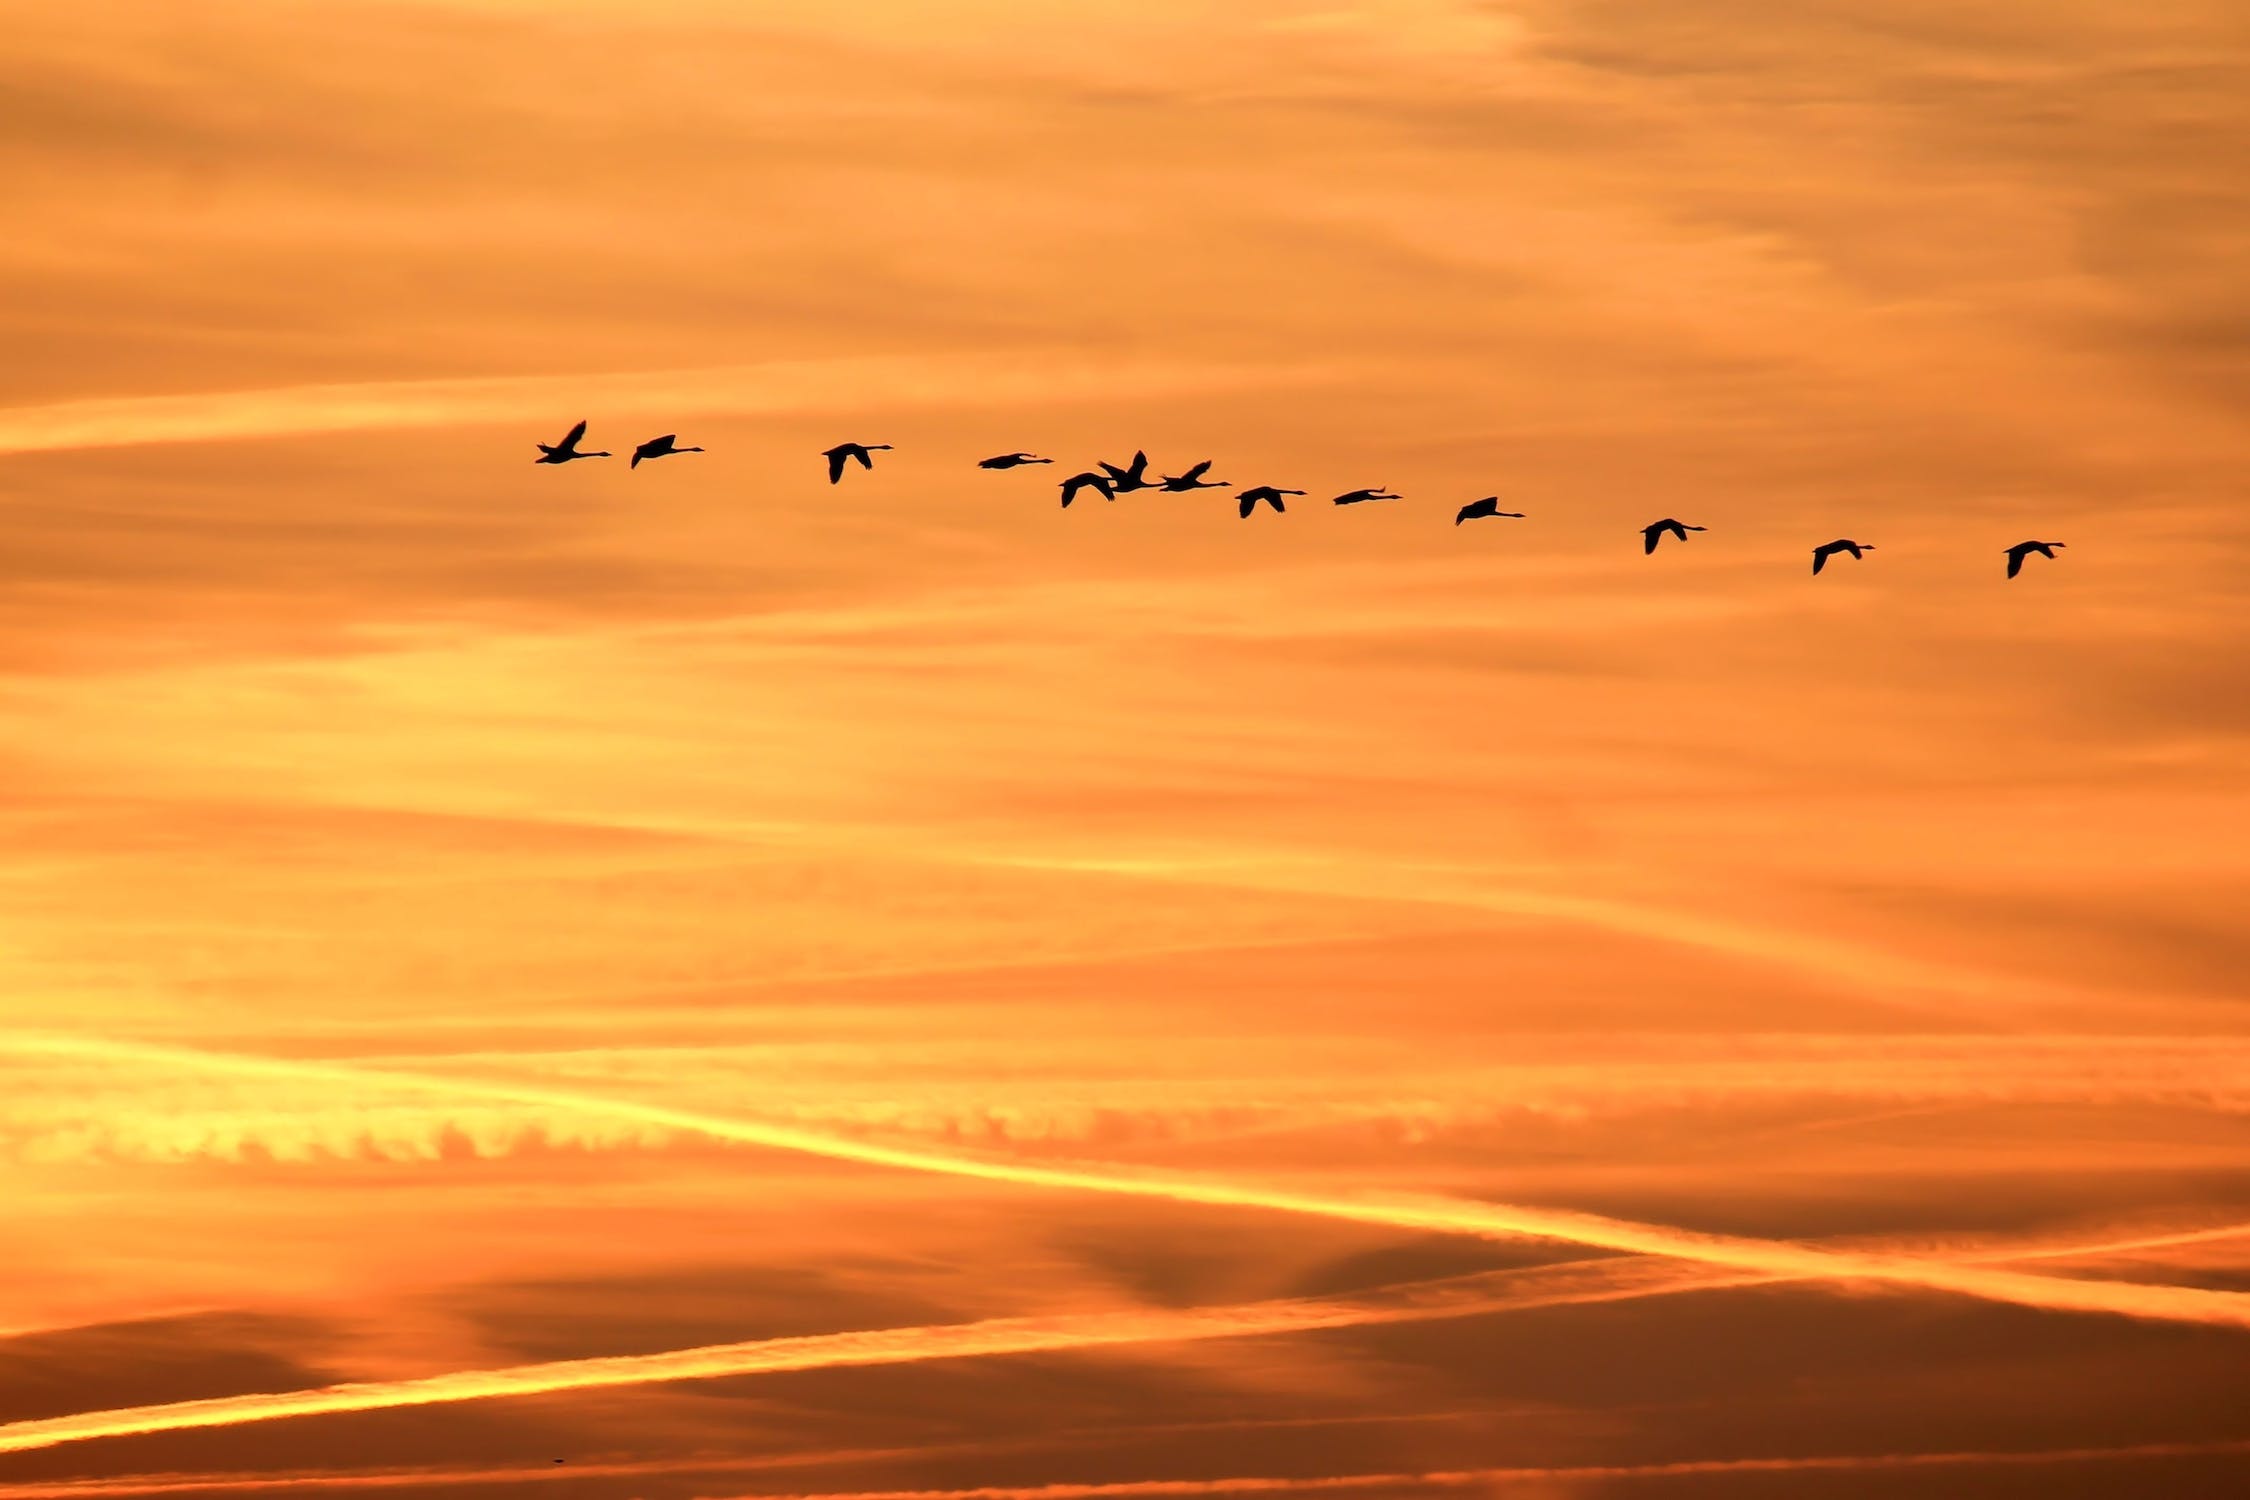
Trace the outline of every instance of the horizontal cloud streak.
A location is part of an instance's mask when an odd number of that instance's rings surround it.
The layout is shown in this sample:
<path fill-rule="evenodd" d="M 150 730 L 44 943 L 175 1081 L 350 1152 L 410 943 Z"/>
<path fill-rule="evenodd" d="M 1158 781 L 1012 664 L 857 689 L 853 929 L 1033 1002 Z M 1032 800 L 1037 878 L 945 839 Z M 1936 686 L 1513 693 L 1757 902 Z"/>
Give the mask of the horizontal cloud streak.
<path fill-rule="evenodd" d="M 1746 1035 L 1712 1038 L 1627 1034 L 1587 1042 L 1519 1042 L 1505 1065 L 1393 1068 L 1376 1077 L 1353 1065 L 1354 1040 L 1292 1038 L 1268 1077 L 1245 1081 L 1224 1045 L 1176 1044 L 1171 1074 L 1152 1082 L 1111 1077 L 1099 1046 L 1024 1039 L 1009 1044 L 1011 1076 L 994 1084 L 991 1041 L 918 1038 L 910 1056 L 872 1042 L 570 1048 L 564 1051 L 496 1050 L 445 1054 L 444 1067 L 538 1077 L 568 1074 L 572 1088 L 658 1089 L 683 1108 L 758 1091 L 760 1119 L 823 1128 L 1028 1142 L 1211 1139 L 1257 1130 L 1396 1125 L 1423 1137 L 1549 1116 L 1578 1121 L 1672 1109 L 1839 1100 L 1913 1105 L 2132 1104 L 2221 1112 L 2250 1111 L 2250 1050 L 2224 1037 L 1923 1036 L 1821 1037 Z M 97 1064 L 64 1068 L 44 1059 L 35 1066 L 0 1067 L 0 1142 L 32 1161 L 430 1159 L 465 1148 L 490 1157 L 550 1149 L 629 1150 L 662 1147 L 677 1132 L 542 1106 L 427 1100 L 342 1107 L 322 1083 L 283 1079 L 213 1097 L 206 1082 L 185 1079 L 171 1088 Z"/>
<path fill-rule="evenodd" d="M 1736 1473 L 1873 1471 L 1939 1467 L 2034 1466 L 2220 1456 L 2250 1451 L 2250 1439 L 2033 1450 L 1960 1450 L 1935 1452 L 1693 1460 L 1635 1465 L 1496 1467 L 1468 1470 L 1299 1477 L 1240 1477 L 929 1490 L 806 1492 L 791 1496 L 760 1495 L 757 1500 L 1077 1500 L 1111 1496 L 1293 1492 L 1384 1487 L 1460 1487 L 1482 1483 L 1558 1479 L 1648 1478 Z M 324 1474 L 254 1474 L 158 1476 L 143 1480 L 0 1486 L 0 1500 L 66 1500 L 72 1496 L 137 1496 L 241 1489 L 272 1490 L 392 1488 L 442 1484 L 490 1484 L 725 1472 L 771 1466 L 768 1461 L 687 1460 L 512 1468 L 403 1470 Z"/>
<path fill-rule="evenodd" d="M 2207 1443 L 2163 1443 L 2124 1447 L 2007 1451 L 1965 1451 L 1870 1455 L 1820 1455 L 1797 1457 L 1702 1460 L 1633 1465 L 1494 1467 L 1465 1470 L 1309 1477 L 1248 1477 L 1202 1480 L 1146 1481 L 936 1490 L 900 1490 L 765 1496 L 760 1500 L 1096 1500 L 1109 1496 L 1291 1493 L 1400 1487 L 1455 1488 L 1545 1480 L 1630 1479 L 1744 1473 L 1840 1472 L 1966 1466 L 2046 1465 L 2104 1461 L 2212 1456 L 2250 1451 L 2250 1440 L 2220 1440 Z"/>
<path fill-rule="evenodd" d="M 1026 1187 L 1068 1190 L 1213 1207 L 1257 1209 L 1428 1233 L 1547 1240 L 1696 1262 L 1762 1277 L 1873 1283 L 1965 1295 L 2028 1307 L 2250 1329 L 2250 1294 L 2118 1281 L 2086 1281 L 1708 1233 L 1563 1210 L 1421 1197 L 1370 1197 L 1297 1191 L 1260 1185 L 1086 1167 L 1013 1162 L 886 1145 L 715 1115 L 545 1088 L 83 1038 L 16 1036 L 0 1036 L 0 1048 L 247 1076 L 319 1079 L 355 1087 L 388 1087 L 581 1110 L 741 1143 L 859 1164 Z"/>
<path fill-rule="evenodd" d="M 769 1496 L 761 1500 L 1097 1500 L 1108 1496 L 1290 1493 L 1400 1487 L 1455 1488 L 1544 1480 L 1622 1479 L 1745 1473 L 1837 1472 L 1965 1466 L 2036 1465 L 2220 1455 L 2250 1451 L 2250 1440 L 2220 1440 L 2211 1442 L 2021 1451 L 1965 1451 L 1870 1455 L 1820 1455 L 1797 1457 L 1703 1460 L 1633 1465 L 1494 1467 L 1465 1470 L 1309 1477 L 1247 1477 L 1201 1480 L 1146 1481 L 936 1490 L 899 1490 Z"/>
<path fill-rule="evenodd" d="M 567 425 L 574 417 L 650 413 L 777 415 L 857 409 L 872 401 L 895 407 L 941 407 L 992 401 L 1051 402 L 1288 386 L 1327 378 L 1324 368 L 1117 359 L 1093 362 L 1070 352 L 1029 350 L 1014 353 L 838 358 L 652 371 L 315 385 L 184 395 L 100 398 L 0 410 L 0 454 L 182 442 L 255 439 L 421 427 L 450 427 L 506 422 Z"/>

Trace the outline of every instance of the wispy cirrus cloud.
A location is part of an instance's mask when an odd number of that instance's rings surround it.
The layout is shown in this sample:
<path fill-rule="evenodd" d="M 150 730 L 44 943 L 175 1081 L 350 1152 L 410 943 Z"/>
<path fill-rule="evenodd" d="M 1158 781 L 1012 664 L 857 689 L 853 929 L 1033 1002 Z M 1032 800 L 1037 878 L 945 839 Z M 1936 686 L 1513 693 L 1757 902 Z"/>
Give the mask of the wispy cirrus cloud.
<path fill-rule="evenodd" d="M 1407 1056 L 1378 1080 L 1354 1070 L 1369 1044 L 1350 1035 L 1299 1038 L 1254 1076 L 1243 1071 L 1238 1046 L 1221 1040 L 1177 1045 L 1172 1076 L 1157 1081 L 1111 1077 L 1106 1046 L 1024 1036 L 1008 1050 L 1018 1078 L 994 1083 L 990 1038 L 924 1039 L 896 1048 L 873 1038 L 368 1056 L 356 1063 L 377 1073 L 397 1066 L 472 1080 L 497 1076 L 719 1109 L 754 1092 L 757 1118 L 774 1124 L 1034 1147 L 1218 1140 L 1241 1134 L 1348 1128 L 1400 1130 L 1420 1139 L 1469 1136 L 1534 1119 L 1593 1124 L 1691 1110 L 1863 1107 L 2133 1106 L 2237 1114 L 2250 1109 L 2250 1057 L 2228 1040 L 2193 1037 L 1683 1037 L 1657 1035 L 1523 1041 L 1508 1066 L 1447 1067 Z M 407 1097 L 339 1099 L 312 1081 L 182 1078 L 170 1085 L 102 1062 L 67 1070 L 44 1058 L 19 1064 L 0 1110 L 0 1144 L 29 1162 L 435 1160 L 466 1150 L 489 1158 L 551 1149 L 642 1151 L 690 1138 L 677 1130 L 549 1105 Z"/>
<path fill-rule="evenodd" d="M 1288 1477 L 1246 1476 L 975 1487 L 963 1489 L 808 1491 L 785 1496 L 759 1491 L 756 1500 L 1099 1500 L 1111 1496 L 1298 1493 L 1331 1491 L 1477 1488 L 1492 1484 L 1772 1473 L 1842 1473 L 1949 1468 L 2066 1466 L 2219 1457 L 2250 1451 L 2250 1439 L 2025 1450 L 1973 1450 L 1693 1460 L 1644 1464 L 1527 1466 Z M 680 1459 L 507 1468 L 463 1468 L 291 1474 L 283 1473 L 186 1474 L 52 1484 L 0 1485 L 3 1500 L 69 1500 L 73 1497 L 193 1494 L 214 1491 L 381 1490 L 443 1484 L 503 1485 L 606 1478 L 711 1475 L 773 1467 L 772 1462 Z"/>
<path fill-rule="evenodd" d="M 1089 360 L 1057 348 L 1005 352 L 852 357 L 658 371 L 378 382 L 144 397 L 100 398 L 0 409 L 0 454 L 186 442 L 208 442 L 504 423 L 554 424 L 560 413 L 787 416 L 850 410 L 874 402 L 889 408 L 947 407 L 1000 395 L 1015 402 L 1082 402 L 1157 394 L 1183 396 L 1252 386 L 1282 388 L 1335 379 L 1335 368 L 1311 363 L 1296 368 L 1140 360 Z"/>
<path fill-rule="evenodd" d="M 1860 1282 L 1963 1295 L 2054 1311 L 2098 1312 L 2130 1317 L 2250 1329 L 2250 1294 L 2114 1281 L 2084 1281 L 1709 1233 L 1562 1210 L 1426 1198 L 1362 1196 L 1203 1178 L 952 1154 L 550 1088 L 81 1038 L 18 1036 L 6 1043 L 20 1053 L 86 1057 L 250 1076 L 283 1077 L 554 1106 L 820 1158 L 997 1184 L 1158 1200 L 1185 1205 L 1254 1209 L 1427 1233 L 1538 1239 L 1681 1260 L 1730 1271 L 1844 1284 Z"/>
<path fill-rule="evenodd" d="M 636 1385 L 863 1366 L 1182 1343 L 1380 1326 L 1764 1285 L 1803 1274 L 1763 1275 L 1659 1255 L 1573 1262 L 1384 1287 L 1358 1297 L 1281 1299 L 1235 1306 L 1022 1318 L 772 1339 L 644 1355 L 593 1358 L 284 1392 L 187 1401 L 0 1425 L 0 1452 L 28 1451 L 82 1441 L 258 1423 L 272 1420 Z M 2250 1227 L 2238 1224 L 2081 1243 L 1959 1250 L 1923 1261 L 1938 1273 L 2018 1259 L 2093 1258 L 2236 1237 Z"/>
<path fill-rule="evenodd" d="M 925 1367 L 437 1408 L 23 1454 L 22 1475 L 149 1467 L 480 1466 L 562 1411 L 573 1458 L 958 1443 L 836 1474 L 835 1490 L 1538 1467 L 1659 1465 L 1680 1455 L 2035 1450 L 2228 1434 L 2234 1331 L 2193 1321 L 2242 1288 L 2239 1243 L 1985 1265 L 1954 1252 L 2096 1224 L 2202 1225 L 2241 1218 L 2243 653 L 2245 26 L 2212 0 L 1654 6 L 1634 0 L 1141 0 L 1123 5 L 452 1 L 319 7 L 122 0 L 10 17 L 0 368 L 0 990 L 14 1026 L 263 1055 L 360 1053 L 349 1077 L 14 1053 L 0 1082 L 0 1316 L 89 1353 L 56 1379 L 44 1343 L 13 1351 L 48 1414 L 826 1334 L 1163 1307 L 1232 1308 L 1552 1253 L 1530 1234 L 1642 1245 L 1683 1277 L 1806 1274 L 1796 1294 L 1654 1298 L 1526 1316 L 1519 1362 L 1445 1324 L 1164 1346 L 933 1381 Z M 1218 495 L 1055 506 L 1056 469 L 988 475 L 975 458 L 1024 447 L 1073 466 L 1134 451 L 1311 493 L 1247 523 Z M 1097 1439 L 1003 1471 L 966 1444 L 1237 1410 L 1306 1421 L 1283 1454 L 1230 1431 L 1104 1464 Z M 697 460 L 537 470 L 529 444 L 585 415 L 608 448 L 676 426 Z M 209 1325 L 118 1318 L 302 1316 L 305 1336 L 213 1354 Z M 1476 1407 L 1431 1445 L 1311 1425 Z M 898 444 L 832 489 L 813 455 L 843 436 Z M 1805 549 L 1838 534 L 1878 543 L 1866 566 L 1808 577 Z M 2067 540 L 2062 560 L 2004 580 L 1999 549 L 2032 534 Z M 1637 529 L 1667 512 L 1711 529 L 1648 558 Z M 1453 508 L 1490 493 L 1528 519 L 1453 529 Z M 603 1494 L 711 1487 L 584 1468 Z M 2059 1296 L 2111 1298 L 2130 1318 L 2036 1314 Z M 1406 502 L 1335 510 L 1326 496 L 1381 481 Z M 1795 1489 L 1900 1483 L 1801 1471 Z"/>

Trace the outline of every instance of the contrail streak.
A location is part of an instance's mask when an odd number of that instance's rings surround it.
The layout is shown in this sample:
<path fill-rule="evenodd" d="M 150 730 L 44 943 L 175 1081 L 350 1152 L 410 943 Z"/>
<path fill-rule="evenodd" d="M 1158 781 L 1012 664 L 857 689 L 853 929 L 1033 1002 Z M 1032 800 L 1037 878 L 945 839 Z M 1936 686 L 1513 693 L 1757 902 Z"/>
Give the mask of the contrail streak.
<path fill-rule="evenodd" d="M 1284 367 L 1125 360 L 1088 361 L 1080 351 L 1026 350 L 1000 354 L 950 354 L 811 360 L 638 372 L 330 384 L 164 396 L 93 399 L 0 410 L 0 454 L 182 442 L 274 438 L 340 432 L 520 422 L 561 426 L 576 416 L 654 412 L 778 415 L 864 407 L 872 395 L 890 407 L 944 407 L 970 401 L 1059 401 L 1308 384 L 1330 376 L 1324 366 Z"/>
<path fill-rule="evenodd" d="M 0 1482 L 0 1500 L 62 1500 L 73 1497 L 191 1494 L 215 1490 L 415 1488 L 441 1484 L 513 1483 L 579 1477 L 620 1477 L 838 1468 L 855 1464 L 1045 1452 L 1091 1444 L 1110 1445 L 1184 1433 L 1203 1434 L 1263 1429 L 1460 1422 L 1465 1412 L 1438 1410 L 1394 1413 L 1139 1424 L 1121 1427 L 1063 1428 L 1009 1439 L 959 1440 L 873 1448 L 814 1449 L 739 1455 L 676 1456 L 657 1459 L 606 1459 L 525 1466 L 387 1466 L 383 1468 L 139 1473 L 97 1479 Z"/>
<path fill-rule="evenodd" d="M 2250 1438 L 2036 1450 L 1998 1450 L 1691 1460 L 1633 1465 L 1498 1467 L 1418 1473 L 1373 1473 L 1308 1477 L 1236 1477 L 933 1490 L 823 1491 L 784 1496 L 762 1494 L 742 1500 L 1102 1500 L 1106 1497 L 1314 1492 L 1374 1488 L 1451 1488 L 1510 1481 L 1654 1478 L 1738 1473 L 1872 1471 L 1949 1467 L 2019 1467 L 2218 1456 L 2250 1452 Z M 474 1485 L 715 1473 L 774 1467 L 768 1460 L 686 1459 L 508 1468 L 403 1470 L 264 1476 L 254 1473 L 0 1486 L 0 1500 L 83 1500 L 87 1497 L 181 1494 L 244 1489 L 359 1489 L 420 1487 L 437 1484 Z"/>
<path fill-rule="evenodd" d="M 1662 1257 L 1598 1259 L 1391 1286 L 1355 1299 L 1283 1299 L 1217 1308 L 1008 1319 L 741 1342 L 647 1355 L 571 1360 L 386 1382 L 368 1382 L 93 1412 L 0 1426 L 0 1452 L 31 1450 L 80 1441 L 317 1415 L 610 1387 L 818 1369 L 1266 1335 L 1390 1324 L 1769 1284 L 1789 1278 L 1749 1275 Z M 1984 1253 L 1969 1260 L 2096 1255 L 2212 1240 L 2242 1233 L 2250 1226 L 2233 1225 L 2116 1240 Z"/>
<path fill-rule="evenodd" d="M 2207 1443 L 2163 1443 L 2131 1446 L 2015 1451 L 1974 1451 L 1699 1460 L 1631 1465 L 1500 1467 L 1418 1473 L 1367 1474 L 1311 1477 L 1248 1477 L 1199 1480 L 1168 1480 L 935 1490 L 895 1490 L 746 1497 L 742 1500 L 1097 1500 L 1113 1496 L 1279 1493 L 1402 1487 L 1457 1488 L 1503 1482 L 1590 1479 L 1626 1479 L 1759 1472 L 1866 1471 L 1963 1466 L 2033 1465 L 2215 1455 L 2250 1451 L 2250 1440 L 2220 1440 Z"/>
<path fill-rule="evenodd" d="M 272 1393 L 261 1393 L 93 1412 L 0 1425 L 0 1453 L 46 1448 L 79 1441 L 243 1424 L 287 1418 L 633 1385 L 854 1366 L 1094 1349 L 1122 1345 L 1244 1337 L 1439 1319 L 1492 1311 L 1629 1299 L 1654 1293 L 1747 1284 L 1760 1279 L 1659 1260 L 1630 1264 L 1619 1274 L 1600 1260 L 1435 1282 L 1407 1283 L 1361 1299 L 1287 1299 L 1203 1309 L 1012 1318 L 738 1342 L 646 1355 L 599 1357 Z"/>
<path fill-rule="evenodd" d="M 2250 1294 L 2121 1281 L 2075 1279 L 1910 1257 L 1715 1234 L 1565 1210 L 1425 1197 L 1340 1195 L 1210 1179 L 1083 1166 L 1013 1162 L 862 1141 L 794 1128 L 530 1085 L 451 1079 L 436 1075 L 95 1039 L 0 1034 L 0 1049 L 258 1077 L 312 1080 L 359 1087 L 390 1087 L 609 1116 L 717 1139 L 865 1165 L 1021 1186 L 1079 1191 L 1214 1207 L 1258 1209 L 1415 1231 L 1510 1239 L 1527 1238 L 1686 1260 L 1763 1277 L 1873 1283 L 1965 1295 L 2046 1310 L 2106 1313 L 2134 1318 L 2250 1329 Z"/>

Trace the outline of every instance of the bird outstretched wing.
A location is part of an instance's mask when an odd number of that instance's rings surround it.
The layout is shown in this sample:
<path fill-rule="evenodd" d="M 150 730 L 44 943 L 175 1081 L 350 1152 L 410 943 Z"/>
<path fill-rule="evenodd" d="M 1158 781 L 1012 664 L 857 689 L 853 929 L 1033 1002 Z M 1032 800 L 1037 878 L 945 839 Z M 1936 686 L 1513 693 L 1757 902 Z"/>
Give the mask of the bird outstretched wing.
<path fill-rule="evenodd" d="M 1067 509 L 1079 493 L 1090 489 L 1102 495 L 1106 499 L 1115 499 L 1110 484 L 1103 476 L 1090 472 L 1082 472 L 1064 481 L 1061 486 L 1061 506 Z"/>
<path fill-rule="evenodd" d="M 1137 481 L 1145 471 L 1148 460 L 1145 451 L 1137 451 L 1129 465 L 1122 467 L 1101 460 L 1099 466 L 1109 477 L 1111 481 L 1121 483 Z"/>
<path fill-rule="evenodd" d="M 847 450 L 840 448 L 827 451 L 826 455 L 828 463 L 828 479 L 832 485 L 839 482 L 845 466 Z"/>
<path fill-rule="evenodd" d="M 565 435 L 558 446 L 566 450 L 574 447 L 584 436 L 587 430 L 588 424 L 587 420 L 582 419 Z"/>

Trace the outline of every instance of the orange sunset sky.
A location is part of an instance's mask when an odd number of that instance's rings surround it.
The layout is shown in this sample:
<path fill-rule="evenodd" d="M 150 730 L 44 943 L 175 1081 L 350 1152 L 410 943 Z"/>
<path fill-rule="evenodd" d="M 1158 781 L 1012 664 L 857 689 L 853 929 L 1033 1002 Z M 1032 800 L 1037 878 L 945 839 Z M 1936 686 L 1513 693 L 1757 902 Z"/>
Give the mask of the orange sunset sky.
<path fill-rule="evenodd" d="M 620 1500 L 805 1495 L 1051 1500 L 1250 1494 L 1576 1497 L 2229 1496 L 2250 1482 L 2250 11 L 2234 0 L 405 0 L 0 1 L 0 1499 L 322 1493 Z M 1157 469 L 1312 492 L 1241 521 L 1228 491 L 1055 502 L 1058 479 L 1145 447 Z M 895 445 L 830 487 L 819 451 L 846 439 Z M 532 464 L 579 417 L 610 461 Z M 668 430 L 708 451 L 628 470 L 632 445 Z M 1710 529 L 1644 557 L 1638 529 L 1666 515 Z M 2030 536 L 2069 544 L 2006 580 L 2001 549 Z M 1876 545 L 1811 577 L 1808 549 L 1835 536 Z M 1373 484 L 1403 501 L 1337 509 L 1326 496 Z M 1525 519 L 1452 522 L 1484 494 Z M 977 470 L 1013 448 L 1056 466 Z"/>

